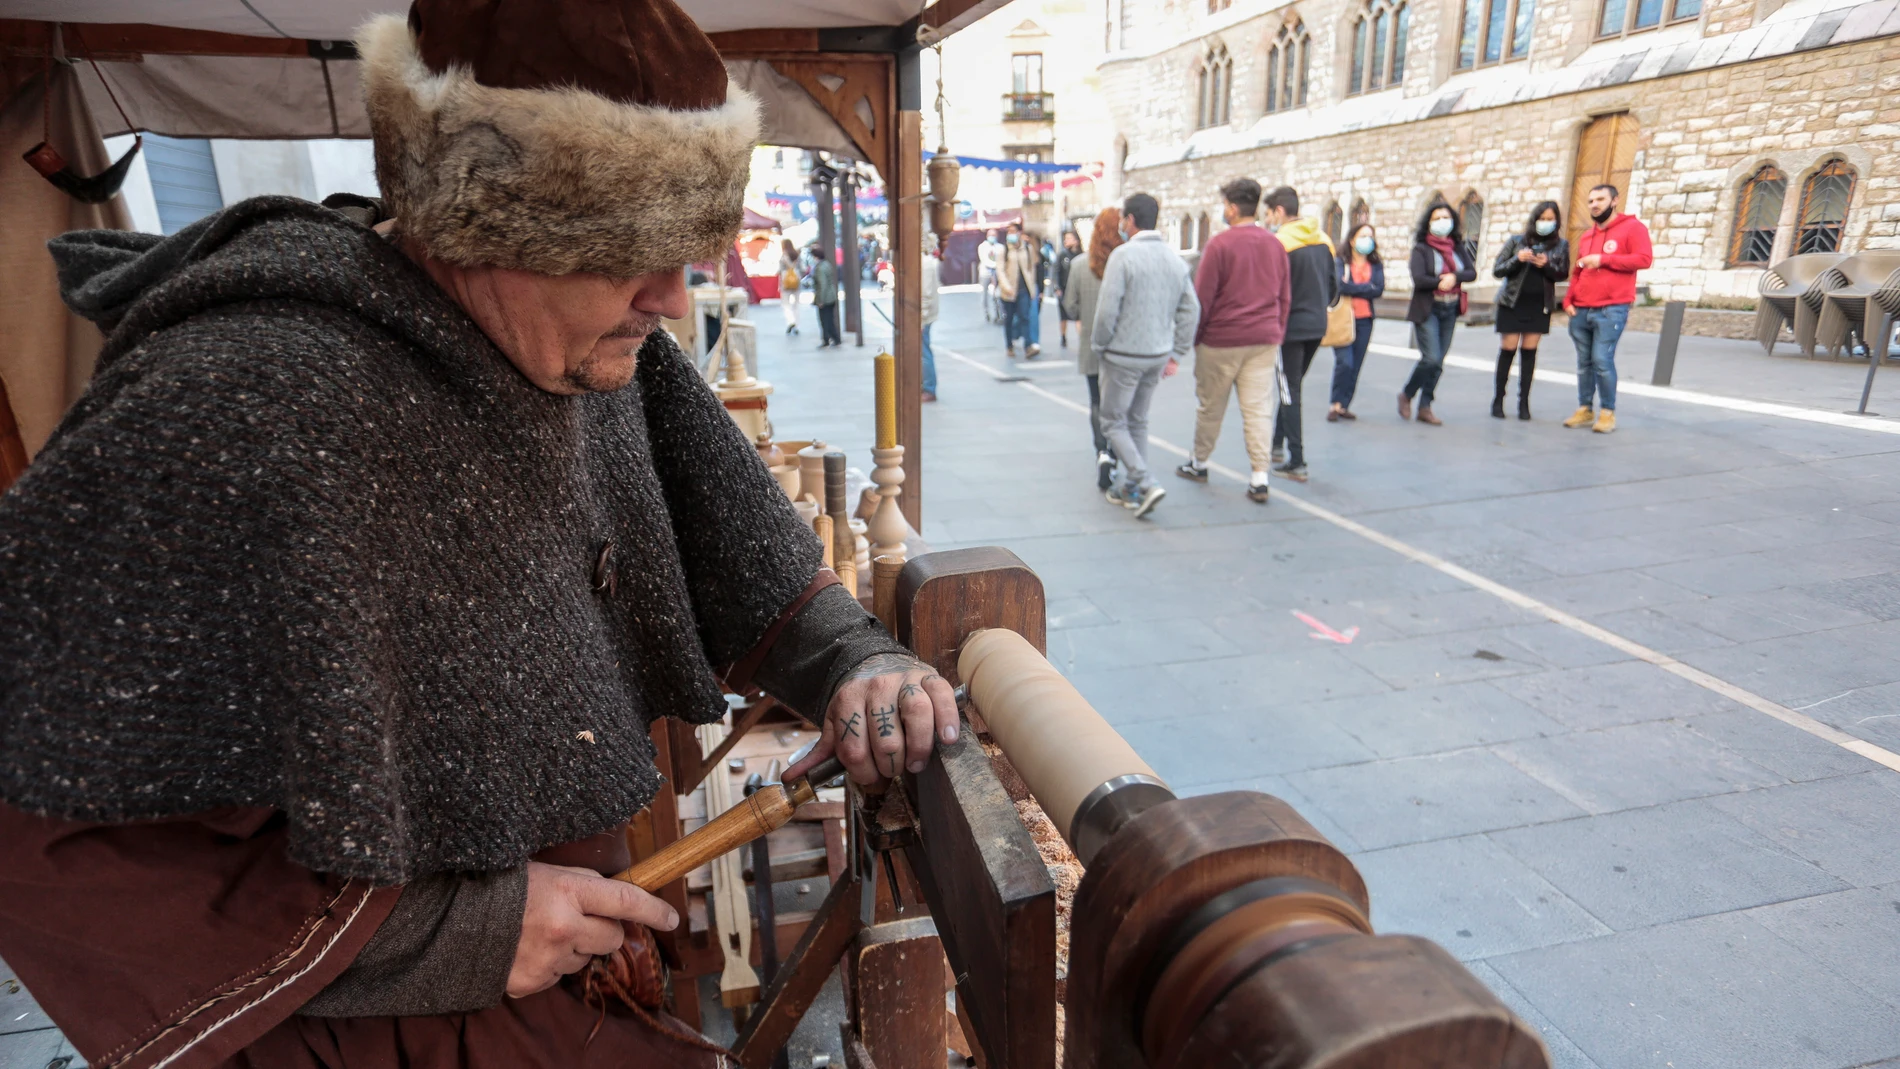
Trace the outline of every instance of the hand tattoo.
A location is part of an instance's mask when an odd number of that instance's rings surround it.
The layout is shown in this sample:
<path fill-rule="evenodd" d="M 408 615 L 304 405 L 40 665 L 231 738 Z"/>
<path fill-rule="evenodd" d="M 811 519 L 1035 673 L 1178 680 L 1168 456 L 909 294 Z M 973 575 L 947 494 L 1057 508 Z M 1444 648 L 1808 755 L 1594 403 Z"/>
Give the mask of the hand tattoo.
<path fill-rule="evenodd" d="M 922 666 L 915 658 L 907 654 L 893 653 L 880 653 L 867 658 L 848 673 L 843 682 L 847 682 L 914 670 Z"/>
<path fill-rule="evenodd" d="M 860 733 L 857 726 L 861 718 L 861 713 L 854 711 L 847 720 L 843 721 L 841 725 L 843 736 L 857 737 Z"/>
<path fill-rule="evenodd" d="M 877 710 L 872 714 L 876 722 L 877 731 L 880 738 L 888 737 L 895 732 L 895 705 L 883 707 Z"/>
<path fill-rule="evenodd" d="M 897 696 L 899 702 L 923 692 L 919 684 L 912 682 L 906 682 L 901 686 Z"/>

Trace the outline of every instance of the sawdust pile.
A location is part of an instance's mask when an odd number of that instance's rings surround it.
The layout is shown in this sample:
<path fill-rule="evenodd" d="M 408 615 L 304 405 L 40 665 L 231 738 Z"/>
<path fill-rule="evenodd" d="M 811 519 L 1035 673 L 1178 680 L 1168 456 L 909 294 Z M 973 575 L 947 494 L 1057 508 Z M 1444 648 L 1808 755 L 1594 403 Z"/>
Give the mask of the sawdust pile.
<path fill-rule="evenodd" d="M 1042 808 L 1029 793 L 1026 786 L 995 742 L 984 739 L 983 745 L 1003 785 L 1012 798 L 1020 820 L 1029 832 L 1056 888 L 1056 1064 L 1061 1065 L 1066 1015 L 1066 990 L 1070 955 L 1071 921 L 1075 897 L 1085 869 Z"/>

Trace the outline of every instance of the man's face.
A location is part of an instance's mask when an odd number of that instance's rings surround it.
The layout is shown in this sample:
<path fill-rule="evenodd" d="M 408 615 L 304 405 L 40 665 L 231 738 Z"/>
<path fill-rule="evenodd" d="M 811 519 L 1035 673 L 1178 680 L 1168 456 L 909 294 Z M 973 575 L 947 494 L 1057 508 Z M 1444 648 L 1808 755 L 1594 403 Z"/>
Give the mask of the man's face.
<path fill-rule="evenodd" d="M 1270 228 L 1276 229 L 1286 223 L 1289 217 L 1284 209 L 1278 206 L 1274 206 L 1269 209 L 1264 217 Z"/>
<path fill-rule="evenodd" d="M 1606 189 L 1596 189 L 1589 192 L 1587 200 L 1588 208 L 1593 219 L 1607 219 L 1609 213 L 1614 210 L 1617 198 Z"/>
<path fill-rule="evenodd" d="M 1235 226 L 1241 217 L 1239 210 L 1232 202 L 1223 202 L 1222 219 L 1229 228 Z"/>
<path fill-rule="evenodd" d="M 996 242 L 998 239 L 998 232 L 995 230 L 990 230 L 986 232 L 986 240 L 990 242 Z"/>
<path fill-rule="evenodd" d="M 432 263 L 431 272 L 526 378 L 546 392 L 568 395 L 616 390 L 628 384 L 634 375 L 638 350 L 663 317 L 683 319 L 691 312 L 681 270 L 668 270 L 627 279 L 583 272 L 554 276 L 494 267 L 461 268 Z"/>

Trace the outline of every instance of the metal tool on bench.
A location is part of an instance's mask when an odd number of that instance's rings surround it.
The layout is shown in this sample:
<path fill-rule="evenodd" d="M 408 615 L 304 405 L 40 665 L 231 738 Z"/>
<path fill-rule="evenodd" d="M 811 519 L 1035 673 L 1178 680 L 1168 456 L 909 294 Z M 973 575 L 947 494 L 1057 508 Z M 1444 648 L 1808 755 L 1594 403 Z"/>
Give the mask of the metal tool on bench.
<path fill-rule="evenodd" d="M 769 784 L 746 797 L 704 825 L 613 877 L 653 893 L 706 863 L 779 828 L 789 821 L 797 808 L 815 799 L 817 790 L 843 774 L 843 765 L 835 756 L 813 768 L 807 775 L 788 784 Z"/>

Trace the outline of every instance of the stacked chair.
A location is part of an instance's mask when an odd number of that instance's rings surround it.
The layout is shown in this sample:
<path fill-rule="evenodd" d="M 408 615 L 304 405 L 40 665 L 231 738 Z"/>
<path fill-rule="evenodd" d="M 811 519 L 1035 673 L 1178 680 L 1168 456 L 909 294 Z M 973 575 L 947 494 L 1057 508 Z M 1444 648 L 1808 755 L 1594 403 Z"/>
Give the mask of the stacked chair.
<path fill-rule="evenodd" d="M 1791 327 L 1804 355 L 1813 356 L 1825 289 L 1820 281 L 1848 256 L 1838 253 L 1810 253 L 1787 257 L 1765 272 L 1761 280 L 1756 322 L 1756 338 L 1771 355 L 1783 326 Z"/>
<path fill-rule="evenodd" d="M 1845 258 L 1822 275 L 1817 286 L 1824 294 L 1814 339 L 1815 343 L 1826 347 L 1833 357 L 1850 346 L 1852 338 L 1859 337 L 1870 353 L 1877 348 L 1866 335 L 1870 309 L 1893 309 L 1895 303 L 1900 303 L 1900 249 L 1862 252 Z M 1877 295 L 1892 293 L 1887 299 L 1874 304 Z"/>

